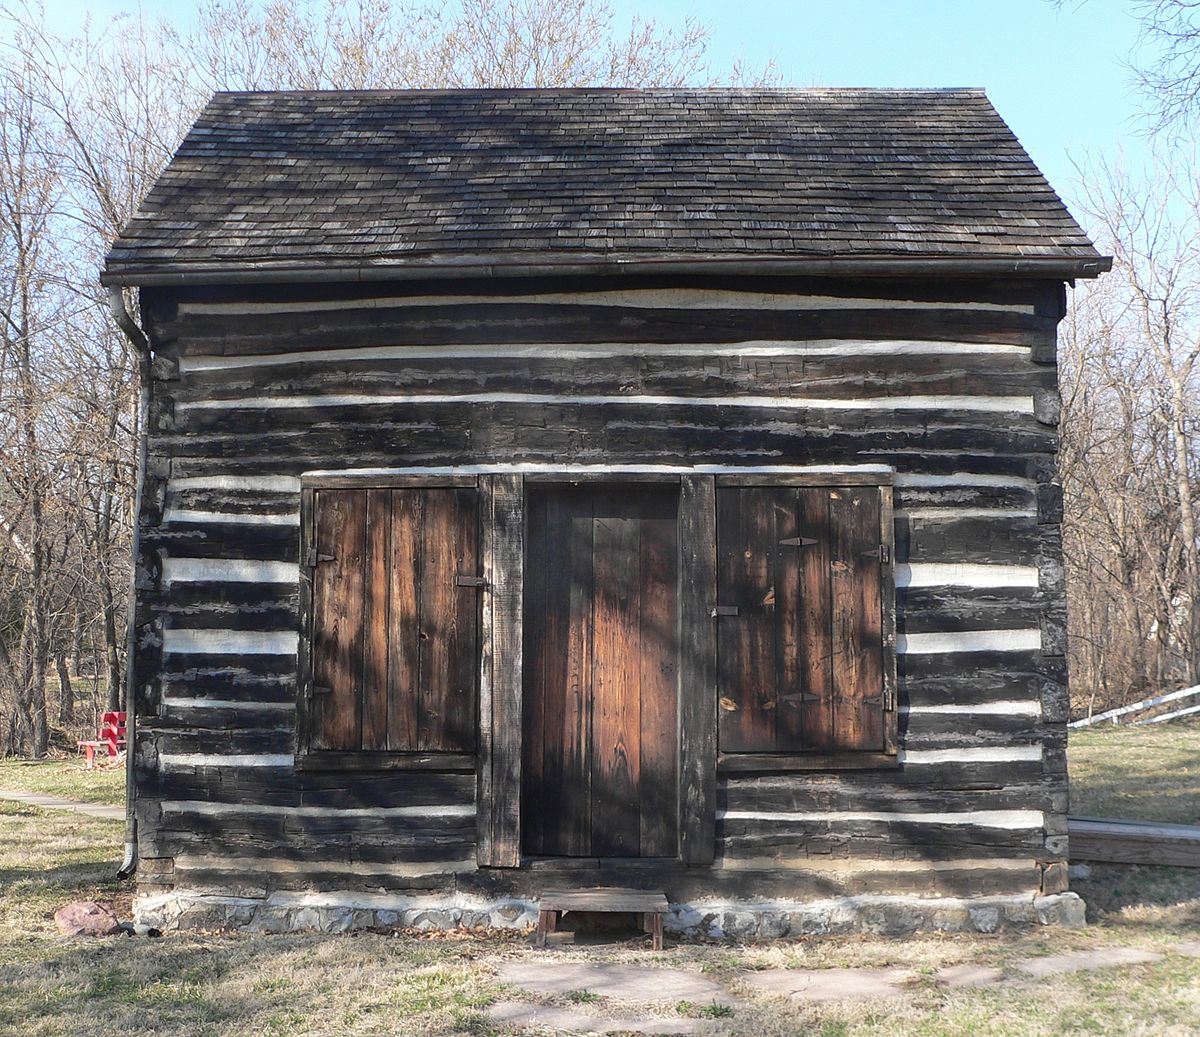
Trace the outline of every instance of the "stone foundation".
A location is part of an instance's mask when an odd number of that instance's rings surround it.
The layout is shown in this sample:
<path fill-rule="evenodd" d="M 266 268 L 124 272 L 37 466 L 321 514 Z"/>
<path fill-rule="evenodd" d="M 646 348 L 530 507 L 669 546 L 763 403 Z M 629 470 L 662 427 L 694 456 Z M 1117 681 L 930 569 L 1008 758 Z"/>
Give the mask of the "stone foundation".
<path fill-rule="evenodd" d="M 1068 892 L 1049 895 L 1013 895 L 971 898 L 923 898 L 908 896 L 863 895 L 803 903 L 730 902 L 672 905 L 665 919 L 665 930 L 683 936 L 753 940 L 859 933 L 897 936 L 922 931 L 994 933 L 1009 928 L 1036 925 L 1084 926 L 1085 904 L 1076 894 Z M 534 902 L 512 899 L 491 902 L 462 897 L 410 897 L 352 892 L 306 893 L 274 893 L 264 898 L 228 897 L 177 890 L 170 893 L 138 897 L 134 903 L 135 921 L 164 930 L 240 928 L 264 932 L 311 930 L 334 933 L 357 929 L 527 928 L 535 924 L 538 912 Z"/>

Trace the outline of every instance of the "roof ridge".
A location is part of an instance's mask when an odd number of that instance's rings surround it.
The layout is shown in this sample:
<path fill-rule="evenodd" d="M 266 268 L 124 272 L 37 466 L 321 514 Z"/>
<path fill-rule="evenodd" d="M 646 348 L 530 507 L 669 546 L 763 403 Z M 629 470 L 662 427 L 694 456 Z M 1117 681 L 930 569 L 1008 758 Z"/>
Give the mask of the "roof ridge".
<path fill-rule="evenodd" d="M 359 89 L 234 90 L 220 90 L 213 93 L 213 98 L 234 96 L 259 97 L 311 97 L 315 96 L 382 97 L 494 95 L 529 96 L 610 95 L 660 95 L 673 94 L 708 95 L 785 96 L 822 93 L 855 94 L 872 93 L 898 95 L 964 94 L 986 96 L 986 88 L 973 86 L 902 87 L 850 86 L 809 86 L 740 87 L 727 86 L 681 87 L 615 87 L 611 86 L 529 87 L 395 88 Z"/>

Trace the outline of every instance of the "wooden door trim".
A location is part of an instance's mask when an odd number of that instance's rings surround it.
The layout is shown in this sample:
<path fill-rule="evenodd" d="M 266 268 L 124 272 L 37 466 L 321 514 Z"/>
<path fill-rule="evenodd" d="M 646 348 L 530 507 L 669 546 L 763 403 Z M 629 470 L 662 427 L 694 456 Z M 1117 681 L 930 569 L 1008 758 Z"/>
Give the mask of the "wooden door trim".
<path fill-rule="evenodd" d="M 679 755 L 678 766 L 680 822 L 680 859 L 687 865 L 711 865 L 715 854 L 715 821 L 717 776 L 718 700 L 717 644 L 714 614 L 717 596 L 716 488 L 713 474 L 682 476 L 679 506 L 679 655 Z"/>
<path fill-rule="evenodd" d="M 415 487 L 426 488 L 446 487 L 451 488 L 469 488 L 477 486 L 481 477 L 473 474 L 373 474 L 365 472 L 359 474 L 349 473 L 333 475 L 305 474 L 300 477 L 302 488 L 329 489 L 341 488 L 352 489 L 397 488 Z"/>
<path fill-rule="evenodd" d="M 479 696 L 479 737 L 477 759 L 477 862 L 482 867 L 519 867 L 521 862 L 520 806 L 523 741 L 523 593 L 525 554 L 525 486 L 522 475 L 488 475 L 480 477 L 481 500 L 482 572 L 487 583 L 482 608 Z"/>

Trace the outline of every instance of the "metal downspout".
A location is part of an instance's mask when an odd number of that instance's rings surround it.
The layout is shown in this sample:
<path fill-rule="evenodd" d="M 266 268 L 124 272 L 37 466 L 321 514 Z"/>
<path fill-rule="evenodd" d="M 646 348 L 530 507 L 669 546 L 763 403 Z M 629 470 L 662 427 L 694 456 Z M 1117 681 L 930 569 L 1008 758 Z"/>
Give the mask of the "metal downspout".
<path fill-rule="evenodd" d="M 151 352 L 148 338 L 128 310 L 122 287 L 110 286 L 108 290 L 110 311 L 115 321 L 130 342 L 138 356 L 138 436 L 136 482 L 131 545 L 131 581 L 127 612 L 126 701 L 126 822 L 124 857 L 117 874 L 120 879 L 130 878 L 136 870 L 138 845 L 135 809 L 135 769 L 137 684 L 135 670 L 136 646 L 137 570 L 140 554 L 140 521 L 147 460 L 147 426 L 151 373 Z"/>

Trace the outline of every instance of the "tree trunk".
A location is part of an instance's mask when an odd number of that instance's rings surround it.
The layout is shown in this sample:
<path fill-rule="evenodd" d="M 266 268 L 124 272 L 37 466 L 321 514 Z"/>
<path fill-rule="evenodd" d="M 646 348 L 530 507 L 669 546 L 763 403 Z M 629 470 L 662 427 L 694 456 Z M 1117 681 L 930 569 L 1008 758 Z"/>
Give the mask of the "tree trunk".
<path fill-rule="evenodd" d="M 59 649 L 55 654 L 55 660 L 60 688 L 58 722 L 65 727 L 73 726 L 75 715 L 74 689 L 72 683 L 65 650 Z"/>

